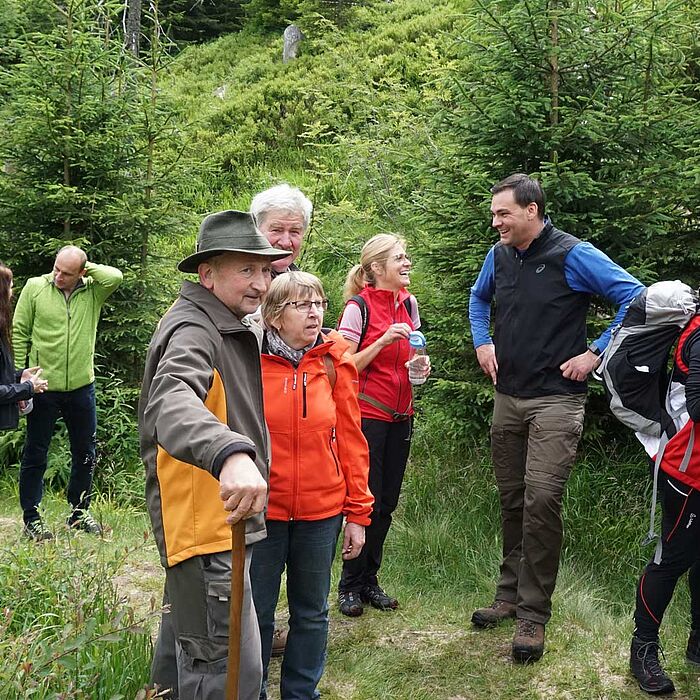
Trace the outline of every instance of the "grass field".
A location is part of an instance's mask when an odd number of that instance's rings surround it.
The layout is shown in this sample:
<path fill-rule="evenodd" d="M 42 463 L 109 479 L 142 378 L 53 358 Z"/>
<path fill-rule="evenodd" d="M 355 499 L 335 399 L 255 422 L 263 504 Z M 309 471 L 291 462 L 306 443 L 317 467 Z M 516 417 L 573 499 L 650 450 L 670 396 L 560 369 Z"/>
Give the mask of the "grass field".
<path fill-rule="evenodd" d="M 476 448 L 468 454 L 468 464 L 437 448 L 434 453 L 418 434 L 401 509 L 388 541 L 382 583 L 401 600 L 401 609 L 391 614 L 369 609 L 358 619 L 343 618 L 332 604 L 327 670 L 319 689 L 327 700 L 620 699 L 647 697 L 637 689 L 627 670 L 634 583 L 648 552 L 628 543 L 631 536 L 637 543 L 644 531 L 645 488 L 631 494 L 625 485 L 631 473 L 621 466 L 614 480 L 591 477 L 590 467 L 597 459 L 583 459 L 571 481 L 566 507 L 569 526 L 544 659 L 530 667 L 515 666 L 510 659 L 511 624 L 489 631 L 477 631 L 470 626 L 472 608 L 490 602 L 499 559 L 496 497 L 485 454 Z M 96 499 L 93 511 L 112 531 L 104 541 L 65 529 L 66 505 L 52 493 L 45 500 L 47 522 L 56 532 L 56 542 L 37 546 L 21 538 L 16 486 L 6 477 L 0 492 L 0 607 L 5 611 L 0 627 L 0 698 L 134 698 L 147 681 L 151 639 L 157 627 L 163 576 L 145 513 Z M 691 670 L 684 661 L 689 596 L 683 584 L 669 610 L 662 631 L 667 669 L 676 683 L 678 700 L 700 700 L 700 674 Z M 616 507 L 601 496 L 624 490 L 631 501 Z M 272 660 L 270 698 L 277 698 L 278 660 Z M 603 481 L 600 493 L 591 485 Z M 282 603 L 277 614 L 284 620 Z"/>

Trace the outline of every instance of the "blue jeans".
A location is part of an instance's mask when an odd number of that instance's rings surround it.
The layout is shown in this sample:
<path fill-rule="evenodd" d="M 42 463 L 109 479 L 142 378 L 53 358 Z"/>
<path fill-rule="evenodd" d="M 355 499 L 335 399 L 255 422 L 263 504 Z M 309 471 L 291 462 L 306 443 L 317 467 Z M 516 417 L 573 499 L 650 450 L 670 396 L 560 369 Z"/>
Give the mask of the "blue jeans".
<path fill-rule="evenodd" d="M 21 462 L 19 482 L 20 503 L 25 524 L 39 517 L 38 509 L 43 493 L 43 479 L 47 466 L 47 455 L 58 417 L 62 416 L 68 431 L 72 460 L 67 496 L 74 512 L 85 511 L 89 506 L 93 474 L 96 458 L 96 409 L 94 383 L 75 390 L 66 392 L 49 391 L 34 396 L 34 407 L 27 417 L 27 433 Z"/>
<path fill-rule="evenodd" d="M 331 568 L 342 523 L 342 514 L 317 521 L 266 521 L 267 538 L 253 546 L 253 554 L 250 572 L 253 595 L 261 635 L 263 670 L 263 682 L 260 699 L 267 700 L 266 687 L 274 624 L 274 615 L 279 596 L 281 576 L 286 566 L 287 574 L 287 593 L 290 616 L 288 637 L 281 670 L 280 695 L 282 700 L 310 700 L 320 697 L 317 687 L 324 670 L 326 655 Z"/>

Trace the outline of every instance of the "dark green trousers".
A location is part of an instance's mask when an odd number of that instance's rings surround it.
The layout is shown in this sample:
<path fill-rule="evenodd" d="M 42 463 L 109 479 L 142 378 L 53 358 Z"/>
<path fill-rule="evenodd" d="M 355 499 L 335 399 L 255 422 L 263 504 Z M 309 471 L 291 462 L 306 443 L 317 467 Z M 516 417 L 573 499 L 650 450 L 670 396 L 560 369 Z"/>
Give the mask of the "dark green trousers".
<path fill-rule="evenodd" d="M 551 598 L 556 584 L 563 533 L 561 514 L 562 497 L 574 460 L 583 425 L 585 394 L 559 395 L 531 398 L 517 398 L 496 392 L 491 433 L 492 459 L 500 495 L 503 542 L 503 558 L 495 598 L 517 604 L 517 617 L 545 624 L 551 616 Z"/>

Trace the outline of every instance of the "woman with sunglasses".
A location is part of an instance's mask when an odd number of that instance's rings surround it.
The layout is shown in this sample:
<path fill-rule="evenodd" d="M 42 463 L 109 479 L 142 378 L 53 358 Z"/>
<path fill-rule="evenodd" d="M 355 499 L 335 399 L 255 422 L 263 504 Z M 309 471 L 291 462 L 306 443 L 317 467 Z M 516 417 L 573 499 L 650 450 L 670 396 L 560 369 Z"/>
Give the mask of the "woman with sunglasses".
<path fill-rule="evenodd" d="M 416 299 L 406 291 L 410 281 L 411 262 L 406 253 L 404 240 L 392 234 L 378 234 L 362 247 L 360 262 L 349 271 L 345 287 L 346 305 L 338 325 L 339 331 L 347 341 L 359 373 L 359 394 L 363 432 L 369 445 L 370 459 L 369 486 L 375 500 L 370 524 L 366 530 L 366 543 L 360 557 L 344 562 L 338 597 L 340 612 L 355 618 L 363 613 L 363 603 L 367 603 L 380 610 L 393 610 L 399 606 L 397 599 L 385 592 L 378 582 L 378 573 L 382 560 L 384 543 L 392 521 L 392 514 L 397 505 L 408 458 L 412 433 L 412 390 L 406 366 L 410 356 L 408 336 L 421 326 Z M 425 378 L 431 371 L 427 362 L 420 370 Z"/>
<path fill-rule="evenodd" d="M 282 574 L 286 568 L 289 630 L 281 671 L 280 696 L 283 700 L 319 698 L 318 686 L 325 664 L 331 565 L 345 516 L 342 555 L 345 561 L 359 556 L 373 502 L 368 487 L 368 447 L 361 431 L 357 389 L 357 371 L 340 334 L 321 328 L 327 303 L 321 283 L 315 276 L 295 270 L 274 279 L 260 310 L 265 331 L 261 358 L 266 419 L 271 437 L 270 491 L 266 518 L 267 538 L 254 546 L 250 572 L 253 595 L 261 633 L 263 670 L 262 700 L 267 698 L 266 686 L 275 616 Z"/>

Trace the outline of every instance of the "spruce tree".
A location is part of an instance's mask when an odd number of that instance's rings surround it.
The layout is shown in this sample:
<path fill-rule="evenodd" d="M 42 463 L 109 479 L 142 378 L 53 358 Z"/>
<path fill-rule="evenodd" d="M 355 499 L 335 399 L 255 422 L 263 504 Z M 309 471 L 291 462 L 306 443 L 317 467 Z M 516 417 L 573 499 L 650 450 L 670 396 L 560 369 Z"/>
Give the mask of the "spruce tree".
<path fill-rule="evenodd" d="M 460 40 L 461 55 L 445 84 L 447 94 L 434 121 L 434 139 L 422 165 L 415 195 L 420 212 L 418 224 L 428 231 L 425 248 L 418 253 L 436 291 L 426 315 L 434 320 L 431 351 L 444 371 L 438 389 L 457 400 L 449 404 L 467 420 L 483 424 L 488 417 L 490 390 L 475 362 L 466 316 L 469 291 L 488 249 L 497 238 L 490 226 L 489 186 L 515 171 L 539 175 L 549 199 L 548 209 L 558 227 L 595 244 L 647 284 L 665 277 L 678 277 L 696 285 L 700 252 L 696 243 L 700 212 L 697 183 L 700 152 L 700 110 L 698 106 L 697 53 L 691 53 L 695 40 L 690 3 L 611 0 L 580 2 L 573 0 L 479 0 Z M 610 319 L 609 308 L 591 326 L 589 337 L 595 337 Z"/>

